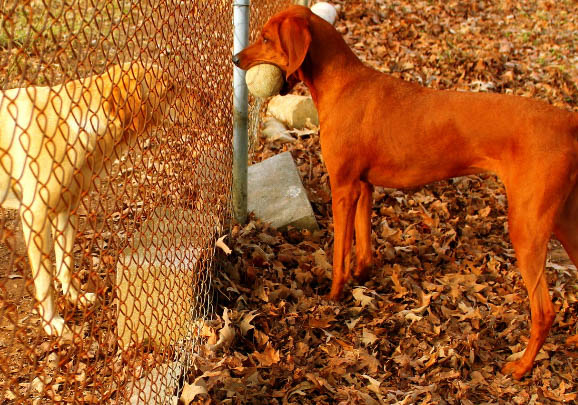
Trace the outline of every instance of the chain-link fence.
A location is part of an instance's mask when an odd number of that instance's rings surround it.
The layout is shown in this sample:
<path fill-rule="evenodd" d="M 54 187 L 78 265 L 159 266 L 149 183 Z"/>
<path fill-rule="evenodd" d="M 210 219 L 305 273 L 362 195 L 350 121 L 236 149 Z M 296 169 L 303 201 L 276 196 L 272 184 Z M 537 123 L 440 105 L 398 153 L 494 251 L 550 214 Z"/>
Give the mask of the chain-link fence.
<path fill-rule="evenodd" d="M 291 4 L 302 4 L 298 1 L 282 0 L 277 1 L 259 0 L 252 0 L 250 23 L 249 43 L 253 43 L 257 38 L 260 33 L 263 26 L 269 18 L 269 17 Z M 249 162 L 253 160 L 254 149 L 257 144 L 257 137 L 263 113 L 266 106 L 264 99 L 256 98 L 250 94 L 249 105 L 249 126 L 248 130 L 249 152 Z"/>
<path fill-rule="evenodd" d="M 0 203 L 0 361 L 0 403 L 174 403 L 187 366 L 187 353 L 192 353 L 201 340 L 203 321 L 212 311 L 209 287 L 215 240 L 227 232 L 230 213 L 232 107 L 232 0 L 0 0 Z M 256 32 L 268 17 L 288 2 L 252 1 L 252 32 Z"/>

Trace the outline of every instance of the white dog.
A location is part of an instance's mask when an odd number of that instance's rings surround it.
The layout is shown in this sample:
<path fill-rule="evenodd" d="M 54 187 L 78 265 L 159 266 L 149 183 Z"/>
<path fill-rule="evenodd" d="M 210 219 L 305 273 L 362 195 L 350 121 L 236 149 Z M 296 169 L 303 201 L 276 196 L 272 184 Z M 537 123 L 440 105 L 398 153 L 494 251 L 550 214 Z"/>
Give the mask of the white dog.
<path fill-rule="evenodd" d="M 76 211 L 81 198 L 89 189 L 95 176 L 123 155 L 136 143 L 136 139 L 160 123 L 175 95 L 167 75 L 159 67 L 138 63 L 128 63 L 113 66 L 103 73 L 52 87 L 40 87 L 34 86 L 0 91 L 0 203 L 2 207 L 19 210 L 35 289 L 35 295 L 43 327 L 47 334 L 72 339 L 72 333 L 56 310 L 53 284 L 56 277 L 60 282 L 64 293 L 69 300 L 83 307 L 92 303 L 97 299 L 94 293 L 82 293 L 71 273 L 74 269 L 73 248 L 78 221 Z M 50 255 L 54 247 L 56 262 L 55 272 Z"/>

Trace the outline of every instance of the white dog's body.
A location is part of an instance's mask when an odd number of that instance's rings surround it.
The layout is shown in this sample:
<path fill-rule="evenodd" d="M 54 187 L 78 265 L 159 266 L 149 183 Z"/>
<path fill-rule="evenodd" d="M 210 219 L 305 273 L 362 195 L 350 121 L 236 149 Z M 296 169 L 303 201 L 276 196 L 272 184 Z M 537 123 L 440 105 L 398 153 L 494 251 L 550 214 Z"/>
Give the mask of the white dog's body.
<path fill-rule="evenodd" d="M 56 310 L 53 287 L 54 275 L 60 281 L 64 293 L 71 301 L 85 306 L 95 301 L 95 293 L 81 293 L 77 280 L 73 280 L 71 273 L 74 269 L 73 248 L 77 225 L 76 211 L 83 193 L 87 192 L 101 171 L 123 155 L 136 141 L 137 137 L 159 123 L 168 105 L 168 82 L 158 67 L 138 64 L 126 64 L 112 67 L 103 74 L 69 82 L 55 87 L 31 87 L 12 89 L 0 92 L 0 206 L 19 210 L 36 292 L 39 312 L 43 322 L 43 327 L 48 334 L 72 338 L 72 333 Z M 53 271 L 51 252 L 54 246 L 57 271 Z"/>

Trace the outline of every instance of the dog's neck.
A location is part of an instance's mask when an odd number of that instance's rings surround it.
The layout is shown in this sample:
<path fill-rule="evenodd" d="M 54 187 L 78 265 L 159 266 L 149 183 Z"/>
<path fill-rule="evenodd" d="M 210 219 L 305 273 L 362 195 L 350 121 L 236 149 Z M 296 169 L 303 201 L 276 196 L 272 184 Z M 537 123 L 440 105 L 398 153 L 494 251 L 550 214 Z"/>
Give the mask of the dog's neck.
<path fill-rule="evenodd" d="M 354 81 L 357 76 L 356 71 L 362 72 L 367 68 L 353 52 L 345 42 L 340 34 L 329 24 L 324 22 L 322 23 L 310 24 L 310 30 L 312 39 L 306 59 L 297 73 L 300 80 L 303 81 L 310 91 L 313 99 L 318 109 L 324 98 L 323 89 L 333 89 L 333 94 L 335 94 L 335 86 L 338 81 L 342 87 L 346 86 L 350 81 Z M 316 15 L 311 18 L 318 18 Z M 344 72 L 348 73 L 346 76 Z"/>

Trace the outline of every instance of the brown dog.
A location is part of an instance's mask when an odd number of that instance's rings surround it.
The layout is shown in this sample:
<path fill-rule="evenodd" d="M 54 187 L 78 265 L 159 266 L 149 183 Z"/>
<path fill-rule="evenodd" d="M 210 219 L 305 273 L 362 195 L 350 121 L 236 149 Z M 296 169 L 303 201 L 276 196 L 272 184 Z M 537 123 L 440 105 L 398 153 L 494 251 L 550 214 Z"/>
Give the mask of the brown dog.
<path fill-rule="evenodd" d="M 373 185 L 402 188 L 412 187 L 447 178 L 489 171 L 497 174 L 505 184 L 509 205 L 509 233 L 516 252 L 519 267 L 530 297 L 532 324 L 528 346 L 522 358 L 504 365 L 503 371 L 518 379 L 531 370 L 534 359 L 544 342 L 555 316 L 545 276 L 545 263 L 548 241 L 553 232 L 562 243 L 574 263 L 578 265 L 578 188 L 576 183 L 578 170 L 578 114 L 555 108 L 543 102 L 513 96 L 433 90 L 386 75 L 366 66 L 357 58 L 334 28 L 304 7 L 294 6 L 274 16 L 265 24 L 259 40 L 234 57 L 234 63 L 244 70 L 261 63 L 275 64 L 286 74 L 285 92 L 300 80 L 308 86 L 319 113 L 321 146 L 332 189 L 334 228 L 333 278 L 330 298 L 337 300 L 350 276 L 350 258 L 353 235 L 355 229 L 357 266 L 353 276 L 363 279 L 368 276 L 371 266 L 370 217 Z"/>
<path fill-rule="evenodd" d="M 97 299 L 94 293 L 82 293 L 72 274 L 74 267 L 73 249 L 78 220 L 76 211 L 83 194 L 87 192 L 97 176 L 134 146 L 138 137 L 160 124 L 175 97 L 174 86 L 169 77 L 159 66 L 128 63 L 110 67 L 106 72 L 53 87 L 33 86 L 0 91 L 0 207 L 19 210 L 35 288 L 35 295 L 44 330 L 50 335 L 60 336 L 67 340 L 72 340 L 72 333 L 56 310 L 53 284 L 55 277 L 60 281 L 63 293 L 73 302 L 86 307 Z M 54 248 L 56 259 L 56 271 L 50 257 Z"/>

